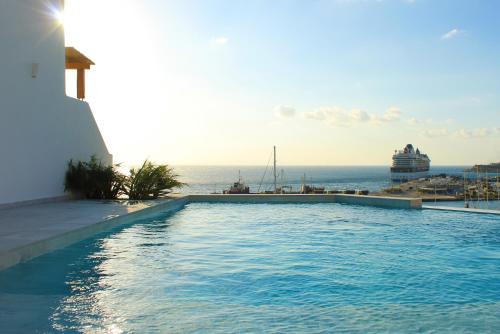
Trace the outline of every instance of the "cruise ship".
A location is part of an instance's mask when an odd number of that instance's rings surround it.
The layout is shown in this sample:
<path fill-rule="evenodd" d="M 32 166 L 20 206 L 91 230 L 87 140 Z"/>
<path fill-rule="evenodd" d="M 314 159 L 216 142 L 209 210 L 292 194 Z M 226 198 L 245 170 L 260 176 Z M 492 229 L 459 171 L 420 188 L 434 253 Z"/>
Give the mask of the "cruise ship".
<path fill-rule="evenodd" d="M 430 158 L 425 154 L 421 153 L 418 148 L 415 150 L 412 144 L 408 144 L 403 150 L 396 150 L 392 158 L 391 177 L 392 181 L 405 181 L 418 178 L 427 177 L 430 169 Z"/>

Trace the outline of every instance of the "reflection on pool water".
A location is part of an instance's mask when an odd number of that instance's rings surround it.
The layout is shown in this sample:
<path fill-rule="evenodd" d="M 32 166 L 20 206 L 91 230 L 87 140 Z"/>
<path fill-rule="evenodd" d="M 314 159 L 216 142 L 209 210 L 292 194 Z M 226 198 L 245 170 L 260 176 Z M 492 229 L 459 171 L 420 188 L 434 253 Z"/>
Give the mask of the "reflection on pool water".
<path fill-rule="evenodd" d="M 128 333 L 169 332 L 181 333 L 230 332 L 427 332 L 500 332 L 500 218 L 496 216 L 425 210 L 393 210 L 332 204 L 299 205 L 207 204 L 189 204 L 185 209 L 172 215 L 138 222 L 133 225 L 107 233 L 0 272 L 0 327 L 3 332 L 66 331 Z"/>

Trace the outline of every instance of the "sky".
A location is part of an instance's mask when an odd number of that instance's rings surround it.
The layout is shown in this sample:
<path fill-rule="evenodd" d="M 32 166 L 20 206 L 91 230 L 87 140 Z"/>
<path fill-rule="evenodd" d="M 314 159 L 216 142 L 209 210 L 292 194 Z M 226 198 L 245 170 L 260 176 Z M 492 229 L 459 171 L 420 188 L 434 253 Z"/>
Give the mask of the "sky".
<path fill-rule="evenodd" d="M 147 158 L 157 162 L 178 165 L 265 165 L 273 146 L 277 146 L 279 164 L 284 165 L 390 165 L 393 151 L 411 143 L 430 156 L 433 165 L 463 165 L 500 161 L 500 1 L 424 0 L 171 0 L 66 0 L 64 19 L 66 45 L 76 47 L 97 64 L 86 74 L 87 97 L 106 143 L 116 163 L 135 164 Z M 74 97 L 76 88 L 68 84 L 67 94 Z M 73 81 L 74 73 L 68 73 L 68 83 Z"/>

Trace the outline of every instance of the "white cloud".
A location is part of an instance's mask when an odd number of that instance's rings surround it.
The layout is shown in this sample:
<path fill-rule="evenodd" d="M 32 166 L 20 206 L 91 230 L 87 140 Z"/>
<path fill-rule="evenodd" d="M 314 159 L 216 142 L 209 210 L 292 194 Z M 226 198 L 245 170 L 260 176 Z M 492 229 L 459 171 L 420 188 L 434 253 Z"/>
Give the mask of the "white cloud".
<path fill-rule="evenodd" d="M 395 107 L 391 107 L 381 116 L 376 115 L 372 115 L 371 120 L 372 124 L 376 125 L 380 125 L 383 123 L 396 122 L 400 120 L 401 116 L 401 112 L 399 108 Z"/>
<path fill-rule="evenodd" d="M 464 32 L 463 30 L 456 28 L 454 28 L 441 36 L 441 39 L 446 40 L 454 38 L 461 34 L 465 33 Z"/>
<path fill-rule="evenodd" d="M 456 132 L 456 134 L 460 137 L 465 139 L 476 138 L 481 138 L 488 137 L 491 133 L 490 129 L 484 128 L 479 128 L 475 129 L 461 129 Z"/>
<path fill-rule="evenodd" d="M 351 126 L 353 121 L 350 116 L 350 113 L 340 108 L 336 107 L 323 107 L 313 111 L 304 113 L 305 118 L 316 120 L 323 121 L 333 126 Z"/>
<path fill-rule="evenodd" d="M 368 113 L 363 110 L 358 109 L 354 109 L 351 111 L 351 115 L 350 115 L 353 120 L 357 122 L 365 122 L 369 121 L 371 117 L 370 116 Z"/>
<path fill-rule="evenodd" d="M 213 42 L 219 45 L 224 45 L 228 43 L 229 41 L 228 37 L 220 36 L 215 38 L 214 37 Z"/>
<path fill-rule="evenodd" d="M 424 137 L 432 138 L 445 137 L 449 135 L 449 133 L 448 129 L 444 128 L 437 128 L 435 129 L 430 129 L 426 130 L 422 133 Z"/>
<path fill-rule="evenodd" d="M 304 113 L 304 117 L 308 119 L 317 120 L 321 121 L 326 120 L 330 112 L 329 108 L 320 108 L 320 109 L 313 111 L 311 111 Z"/>
<path fill-rule="evenodd" d="M 276 106 L 274 109 L 276 116 L 278 116 L 284 118 L 291 118 L 295 116 L 296 112 L 295 108 L 289 106 L 281 105 L 280 106 Z"/>
<path fill-rule="evenodd" d="M 408 124 L 411 125 L 416 125 L 420 123 L 420 121 L 413 117 L 411 119 L 410 117 L 407 121 Z"/>
<path fill-rule="evenodd" d="M 490 129 L 486 128 L 478 128 L 470 129 L 462 128 L 451 132 L 446 128 L 437 128 L 431 129 L 426 130 L 421 134 L 429 138 L 445 137 L 450 136 L 456 137 L 464 139 L 485 138 L 494 135 L 495 130 L 500 133 L 500 128 L 494 128 Z"/>
<path fill-rule="evenodd" d="M 397 121 L 399 120 L 401 116 L 401 112 L 399 108 L 395 107 L 391 107 L 385 112 L 383 116 L 383 120 L 389 122 Z"/>
<path fill-rule="evenodd" d="M 379 125 L 383 123 L 394 122 L 398 121 L 401 116 L 401 111 L 395 107 L 389 108 L 384 114 L 380 116 L 372 114 L 360 109 L 345 110 L 345 109 L 337 107 L 323 107 L 316 110 L 304 113 L 305 118 L 324 122 L 332 126 L 348 127 L 364 123 L 375 125 Z"/>

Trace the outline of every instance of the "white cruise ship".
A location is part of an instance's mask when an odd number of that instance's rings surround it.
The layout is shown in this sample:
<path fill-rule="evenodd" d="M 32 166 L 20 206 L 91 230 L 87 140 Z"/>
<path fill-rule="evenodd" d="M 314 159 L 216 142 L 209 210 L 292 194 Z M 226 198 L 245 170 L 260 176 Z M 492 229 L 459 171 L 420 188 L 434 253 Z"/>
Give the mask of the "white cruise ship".
<path fill-rule="evenodd" d="M 430 158 L 425 154 L 421 153 L 418 148 L 415 150 L 412 144 L 408 144 L 403 150 L 396 150 L 392 158 L 393 161 L 391 169 L 391 179 L 394 181 L 405 181 L 413 179 L 416 179 L 428 176 L 430 165 Z"/>

